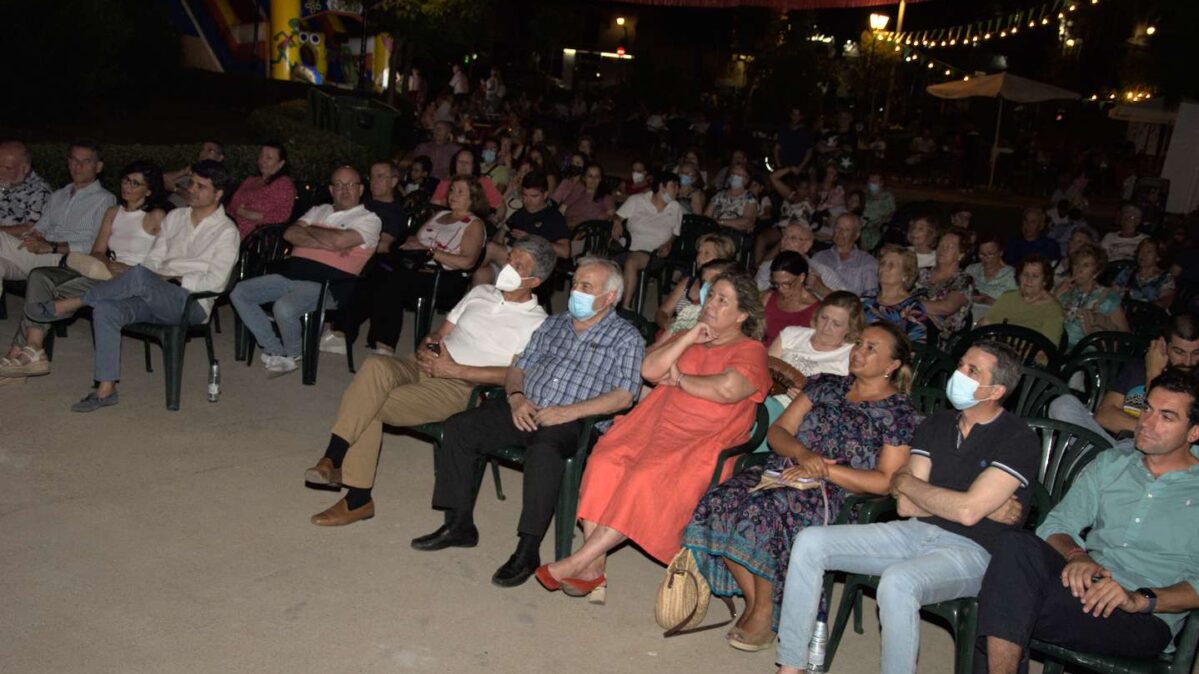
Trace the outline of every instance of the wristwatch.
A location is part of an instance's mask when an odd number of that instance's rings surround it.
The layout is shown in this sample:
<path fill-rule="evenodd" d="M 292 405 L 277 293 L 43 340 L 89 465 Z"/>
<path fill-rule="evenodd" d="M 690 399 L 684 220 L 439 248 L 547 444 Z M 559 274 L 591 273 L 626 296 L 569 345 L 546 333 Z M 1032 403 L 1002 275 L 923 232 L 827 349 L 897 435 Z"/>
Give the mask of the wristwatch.
<path fill-rule="evenodd" d="M 1141 612 L 1151 614 L 1155 612 L 1157 600 L 1157 595 L 1152 589 L 1143 587 L 1134 591 L 1147 598 L 1149 603 L 1146 609 Z"/>

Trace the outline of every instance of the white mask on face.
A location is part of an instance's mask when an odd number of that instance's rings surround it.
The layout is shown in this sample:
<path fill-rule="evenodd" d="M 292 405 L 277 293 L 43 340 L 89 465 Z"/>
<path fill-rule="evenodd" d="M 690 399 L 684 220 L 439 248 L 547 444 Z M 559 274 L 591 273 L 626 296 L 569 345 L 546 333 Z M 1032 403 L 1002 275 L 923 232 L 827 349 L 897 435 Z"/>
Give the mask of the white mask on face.
<path fill-rule="evenodd" d="M 641 171 L 633 171 L 631 176 L 633 183 L 641 183 L 645 180 L 646 174 Z"/>
<path fill-rule="evenodd" d="M 523 280 L 520 274 L 510 264 L 503 267 L 497 276 L 495 283 L 495 287 L 499 290 L 505 292 L 509 292 L 517 290 L 520 286 Z"/>

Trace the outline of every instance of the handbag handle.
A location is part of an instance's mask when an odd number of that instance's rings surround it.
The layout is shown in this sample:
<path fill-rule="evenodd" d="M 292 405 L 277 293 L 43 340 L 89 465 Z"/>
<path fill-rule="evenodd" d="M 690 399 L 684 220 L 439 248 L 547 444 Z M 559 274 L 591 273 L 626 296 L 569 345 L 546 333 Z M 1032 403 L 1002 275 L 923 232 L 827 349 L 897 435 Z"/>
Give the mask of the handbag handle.
<path fill-rule="evenodd" d="M 729 619 L 710 625 L 683 630 L 683 626 L 689 623 L 699 609 L 698 600 L 692 608 L 689 614 L 676 625 L 666 630 L 663 635 L 666 638 L 684 634 L 690 634 L 705 631 L 722 627 L 732 622 L 736 619 L 735 605 L 731 599 L 723 596 L 718 597 L 726 606 L 730 615 Z M 675 570 L 668 587 L 672 586 L 678 575 L 685 575 L 690 582 L 696 586 L 696 593 L 698 597 L 698 582 L 693 572 L 685 570 Z"/>

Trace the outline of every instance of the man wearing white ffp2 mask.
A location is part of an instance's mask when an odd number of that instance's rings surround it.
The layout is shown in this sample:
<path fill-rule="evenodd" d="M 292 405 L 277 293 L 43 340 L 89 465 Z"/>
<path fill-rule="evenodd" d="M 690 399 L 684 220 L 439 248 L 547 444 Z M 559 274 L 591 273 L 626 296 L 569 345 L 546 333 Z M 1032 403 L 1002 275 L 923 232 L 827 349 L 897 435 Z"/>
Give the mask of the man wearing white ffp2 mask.
<path fill-rule="evenodd" d="M 466 408 L 476 384 L 502 384 L 514 355 L 522 353 L 535 331 L 547 318 L 532 292 L 553 271 L 557 259 L 549 242 L 532 235 L 515 244 L 495 286 L 483 284 L 472 289 L 448 314 L 445 322 L 423 339 L 415 354 L 403 357 L 373 357 L 365 362 L 344 394 L 324 457 L 305 473 L 305 483 L 318 486 L 345 486 L 346 497 L 310 520 L 316 525 L 339 526 L 374 517 L 372 490 L 380 450 L 383 424 L 403 427 L 442 421 Z"/>

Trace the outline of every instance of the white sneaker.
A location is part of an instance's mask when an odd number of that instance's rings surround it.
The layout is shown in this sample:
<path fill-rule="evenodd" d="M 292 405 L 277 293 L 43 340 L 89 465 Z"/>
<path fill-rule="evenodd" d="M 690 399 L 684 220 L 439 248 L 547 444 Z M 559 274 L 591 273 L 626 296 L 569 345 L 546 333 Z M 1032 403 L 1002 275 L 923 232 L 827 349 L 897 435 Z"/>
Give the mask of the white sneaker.
<path fill-rule="evenodd" d="M 267 353 L 264 351 L 260 353 L 260 362 L 265 365 L 269 365 L 275 359 L 279 356 L 274 356 Z"/>
<path fill-rule="evenodd" d="M 298 369 L 300 361 L 300 357 L 272 356 L 271 361 L 266 366 L 268 378 L 273 378 L 285 375 Z"/>
<path fill-rule="evenodd" d="M 346 341 L 344 336 L 337 335 L 330 331 L 322 336 L 319 346 L 320 351 L 329 353 L 346 355 Z"/>
<path fill-rule="evenodd" d="M 377 355 L 388 357 L 395 357 L 395 351 L 386 347 L 378 346 L 372 350 Z"/>

